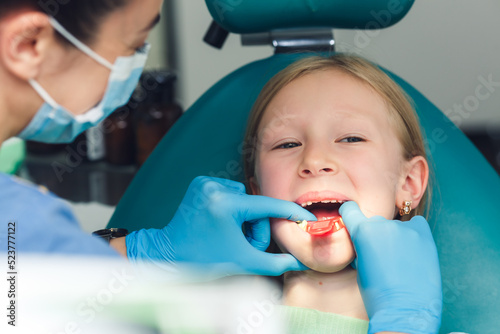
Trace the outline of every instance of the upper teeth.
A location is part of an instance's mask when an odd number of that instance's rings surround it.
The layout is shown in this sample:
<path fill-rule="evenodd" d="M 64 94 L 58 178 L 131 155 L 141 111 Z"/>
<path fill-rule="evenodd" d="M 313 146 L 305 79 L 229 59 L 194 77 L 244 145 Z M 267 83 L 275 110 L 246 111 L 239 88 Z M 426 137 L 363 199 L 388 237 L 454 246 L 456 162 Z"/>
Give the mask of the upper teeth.
<path fill-rule="evenodd" d="M 346 201 L 340 200 L 324 200 L 320 201 L 310 201 L 302 203 L 301 206 L 304 207 L 312 205 L 314 203 L 337 203 L 341 204 L 345 202 Z"/>

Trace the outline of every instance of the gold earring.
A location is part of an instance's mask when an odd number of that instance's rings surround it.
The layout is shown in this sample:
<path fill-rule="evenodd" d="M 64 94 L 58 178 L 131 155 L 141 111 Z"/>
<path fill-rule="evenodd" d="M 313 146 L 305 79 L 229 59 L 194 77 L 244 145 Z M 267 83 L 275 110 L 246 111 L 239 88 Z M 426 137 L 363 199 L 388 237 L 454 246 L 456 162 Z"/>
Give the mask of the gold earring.
<path fill-rule="evenodd" d="M 402 216 L 410 214 L 410 213 L 412 210 L 411 206 L 412 202 L 413 201 L 406 200 L 404 201 L 403 201 L 402 205 L 399 211 L 400 215 Z"/>

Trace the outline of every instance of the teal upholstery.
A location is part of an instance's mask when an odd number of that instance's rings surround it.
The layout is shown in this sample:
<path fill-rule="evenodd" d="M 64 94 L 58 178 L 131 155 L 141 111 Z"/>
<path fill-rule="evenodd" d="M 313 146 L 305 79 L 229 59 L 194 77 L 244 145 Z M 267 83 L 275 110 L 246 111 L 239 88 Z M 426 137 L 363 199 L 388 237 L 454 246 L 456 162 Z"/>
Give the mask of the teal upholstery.
<path fill-rule="evenodd" d="M 400 21 L 410 9 L 415 0 L 326 0 L 204 0 L 212 16 L 217 23 L 228 31 L 241 34 L 256 33 L 279 29 L 310 27 L 327 27 L 349 29 L 376 29 L 388 27 Z"/>
<path fill-rule="evenodd" d="M 500 226 L 499 222 L 500 178 L 484 158 L 464 135 L 431 103 L 410 85 L 397 76 L 390 74 L 414 100 L 427 140 L 428 150 L 431 156 L 431 166 L 435 174 L 433 185 L 432 206 L 429 220 L 438 248 L 442 271 L 444 302 L 444 309 L 441 333 L 460 331 L 471 333 L 496 333 L 500 308 Z M 191 180 L 198 175 L 206 175 L 222 177 L 243 181 L 240 151 L 248 113 L 254 101 L 264 84 L 276 73 L 295 60 L 308 54 L 276 55 L 248 64 L 223 79 L 202 96 L 181 118 L 164 138 L 133 180 L 108 226 L 126 228 L 130 230 L 153 227 L 160 228 L 169 222 L 182 198 Z"/>

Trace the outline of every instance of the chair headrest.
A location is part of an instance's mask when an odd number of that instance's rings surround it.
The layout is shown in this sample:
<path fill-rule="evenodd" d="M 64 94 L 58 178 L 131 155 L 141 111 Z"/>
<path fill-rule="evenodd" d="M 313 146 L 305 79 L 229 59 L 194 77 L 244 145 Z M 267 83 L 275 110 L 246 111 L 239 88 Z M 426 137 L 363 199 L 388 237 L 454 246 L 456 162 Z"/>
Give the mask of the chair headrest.
<path fill-rule="evenodd" d="M 228 31 L 240 34 L 267 32 L 273 30 L 295 28 L 326 27 L 348 29 L 378 29 L 388 27 L 399 21 L 408 13 L 415 0 L 286 0 L 204 0 L 214 20 L 222 27 Z"/>

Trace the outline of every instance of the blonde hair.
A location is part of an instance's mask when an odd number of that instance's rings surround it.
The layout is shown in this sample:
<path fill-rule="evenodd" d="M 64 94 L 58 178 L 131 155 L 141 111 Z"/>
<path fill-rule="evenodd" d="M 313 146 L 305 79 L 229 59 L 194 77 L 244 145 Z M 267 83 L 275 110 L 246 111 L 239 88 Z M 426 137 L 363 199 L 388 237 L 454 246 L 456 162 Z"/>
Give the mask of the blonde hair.
<path fill-rule="evenodd" d="M 417 156 L 421 156 L 427 159 L 424 143 L 417 115 L 411 103 L 411 99 L 405 94 L 398 84 L 393 81 L 390 77 L 377 67 L 365 59 L 358 56 L 343 54 L 336 54 L 330 57 L 312 56 L 296 61 L 278 73 L 264 86 L 253 107 L 248 121 L 246 134 L 244 140 L 243 161 L 245 169 L 245 176 L 247 181 L 255 175 L 256 152 L 258 143 L 258 131 L 261 120 L 268 106 L 273 99 L 287 84 L 305 75 L 320 71 L 339 70 L 367 84 L 379 94 L 388 106 L 390 120 L 395 127 L 396 133 L 403 149 L 403 158 L 408 161 Z M 423 215 L 426 210 L 426 205 L 430 198 L 430 187 L 428 186 L 422 200 L 409 217 L 416 215 Z"/>

